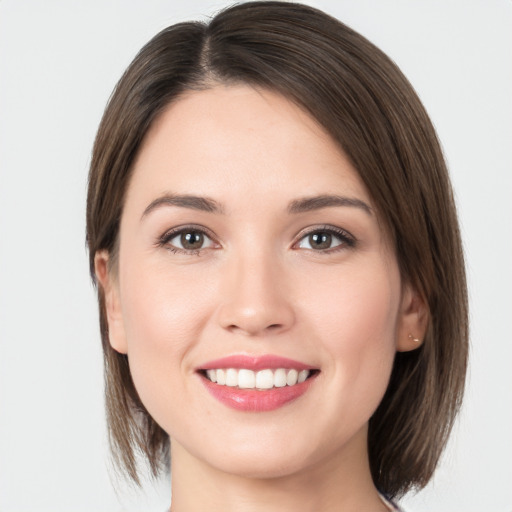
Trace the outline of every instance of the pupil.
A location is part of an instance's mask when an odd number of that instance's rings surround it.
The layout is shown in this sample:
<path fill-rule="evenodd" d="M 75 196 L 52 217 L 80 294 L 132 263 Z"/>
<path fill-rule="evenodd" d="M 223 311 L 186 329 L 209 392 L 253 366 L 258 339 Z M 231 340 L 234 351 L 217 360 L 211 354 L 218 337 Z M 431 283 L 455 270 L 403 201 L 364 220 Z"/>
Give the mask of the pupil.
<path fill-rule="evenodd" d="M 332 235 L 328 233 L 317 233 L 310 235 L 310 243 L 311 247 L 319 249 L 326 249 L 330 247 L 332 238 Z"/>
<path fill-rule="evenodd" d="M 196 232 L 190 232 L 181 234 L 181 243 L 184 249 L 197 249 L 201 247 L 203 243 L 203 237 L 202 233 Z"/>

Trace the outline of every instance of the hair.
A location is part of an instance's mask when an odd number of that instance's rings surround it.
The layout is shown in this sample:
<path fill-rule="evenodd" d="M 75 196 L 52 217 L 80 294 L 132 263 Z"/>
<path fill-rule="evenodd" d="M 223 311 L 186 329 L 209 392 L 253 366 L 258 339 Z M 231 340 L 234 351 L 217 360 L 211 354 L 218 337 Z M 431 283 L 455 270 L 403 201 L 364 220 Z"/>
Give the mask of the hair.
<path fill-rule="evenodd" d="M 235 5 L 219 13 L 207 23 L 197 22 L 181 23 L 165 28 L 143 47 L 120 79 L 107 105 L 95 141 L 90 169 L 87 205 L 87 238 L 92 279 L 95 283 L 94 258 L 99 250 L 109 252 L 111 267 L 115 267 L 120 220 L 134 161 L 147 131 L 164 109 L 187 91 L 207 89 L 218 84 L 245 84 L 277 92 L 302 108 L 321 124 L 349 158 L 368 190 L 379 218 L 392 240 L 403 282 L 409 283 L 426 302 L 430 319 L 423 346 L 410 352 L 397 353 L 385 397 L 369 422 L 368 446 L 371 471 L 376 487 L 390 497 L 398 497 L 411 489 L 424 487 L 434 472 L 461 403 L 466 373 L 468 346 L 467 293 L 462 248 L 452 190 L 442 152 L 434 128 L 414 90 L 397 66 L 378 48 L 344 24 L 317 9 L 291 2 L 258 1 Z M 139 484 L 137 454 L 144 454 L 155 477 L 164 469 L 169 453 L 169 437 L 147 412 L 134 387 L 127 356 L 117 352 L 110 346 L 103 288 L 98 286 L 100 325 L 105 365 L 106 405 L 110 444 L 116 465 Z"/>

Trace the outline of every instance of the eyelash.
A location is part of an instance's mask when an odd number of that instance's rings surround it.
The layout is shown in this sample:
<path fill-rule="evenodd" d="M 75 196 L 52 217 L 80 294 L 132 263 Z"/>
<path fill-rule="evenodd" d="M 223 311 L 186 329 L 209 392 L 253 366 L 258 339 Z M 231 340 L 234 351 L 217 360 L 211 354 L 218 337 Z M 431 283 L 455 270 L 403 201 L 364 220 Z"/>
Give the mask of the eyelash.
<path fill-rule="evenodd" d="M 175 247 L 169 244 L 170 240 L 184 233 L 199 233 L 206 236 L 208 238 L 214 243 L 214 238 L 210 231 L 205 229 L 204 227 L 191 225 L 174 228 L 166 232 L 158 239 L 157 244 L 159 247 L 163 247 L 173 253 L 189 255 L 199 255 L 204 248 L 187 250 Z"/>
<path fill-rule="evenodd" d="M 339 239 L 341 243 L 329 249 L 321 250 L 308 249 L 320 254 L 331 254 L 349 248 L 355 248 L 357 241 L 355 237 L 345 230 L 334 226 L 326 225 L 322 226 L 316 227 L 300 234 L 298 241 L 294 245 L 296 245 L 306 238 L 316 233 L 319 233 L 331 235 Z"/>
<path fill-rule="evenodd" d="M 331 254 L 349 248 L 354 248 L 357 242 L 356 238 L 347 231 L 337 227 L 328 225 L 324 225 L 309 230 L 300 234 L 297 242 L 293 243 L 294 247 L 307 237 L 317 233 L 319 233 L 331 235 L 339 239 L 341 243 L 332 248 L 319 250 L 307 249 L 319 254 Z M 190 225 L 172 229 L 166 232 L 158 239 L 157 244 L 159 247 L 163 247 L 173 253 L 189 255 L 201 255 L 199 254 L 207 248 L 193 249 L 180 249 L 169 244 L 170 240 L 184 233 L 198 233 L 204 235 L 215 244 L 214 238 L 210 231 L 200 226 Z"/>

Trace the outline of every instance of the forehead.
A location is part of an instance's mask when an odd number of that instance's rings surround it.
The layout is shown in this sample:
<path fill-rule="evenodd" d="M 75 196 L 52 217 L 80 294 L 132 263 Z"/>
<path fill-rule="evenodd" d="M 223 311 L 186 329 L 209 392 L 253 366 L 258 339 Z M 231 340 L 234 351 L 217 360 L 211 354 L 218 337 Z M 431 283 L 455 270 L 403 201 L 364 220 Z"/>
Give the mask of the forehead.
<path fill-rule="evenodd" d="M 248 196 L 259 201 L 285 201 L 298 196 L 340 193 L 357 197 L 369 202 L 368 194 L 357 173 L 344 153 L 329 135 L 313 118 L 292 102 L 278 94 L 244 85 L 230 86 L 218 86 L 207 90 L 188 92 L 166 108 L 147 133 L 134 165 L 134 170 L 128 193 L 127 203 L 144 195 L 146 201 L 152 196 L 169 192 L 212 196 L 235 207 L 247 203 Z"/>

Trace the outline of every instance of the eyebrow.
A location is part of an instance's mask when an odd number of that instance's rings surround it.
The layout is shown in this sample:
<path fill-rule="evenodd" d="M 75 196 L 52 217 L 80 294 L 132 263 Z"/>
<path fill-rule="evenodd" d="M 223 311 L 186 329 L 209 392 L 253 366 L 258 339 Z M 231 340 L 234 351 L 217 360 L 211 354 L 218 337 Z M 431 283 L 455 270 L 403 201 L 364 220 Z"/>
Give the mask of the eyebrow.
<path fill-rule="evenodd" d="M 290 202 L 287 209 L 288 213 L 293 214 L 302 213 L 330 207 L 353 207 L 358 208 L 370 215 L 372 214 L 372 208 L 362 200 L 355 198 L 336 195 L 329 195 L 325 194 L 321 195 L 301 198 Z M 142 219 L 154 210 L 164 206 L 174 206 L 212 213 L 222 214 L 225 212 L 223 206 L 212 198 L 202 196 L 171 194 L 166 194 L 151 202 L 146 208 L 142 215 Z"/>
<path fill-rule="evenodd" d="M 288 213 L 300 213 L 312 211 L 330 207 L 353 207 L 361 209 L 371 216 L 372 212 L 372 208 L 366 203 L 360 199 L 336 195 L 320 195 L 318 196 L 306 197 L 292 201 L 288 207 Z"/>
<path fill-rule="evenodd" d="M 151 202 L 146 208 L 142 215 L 142 219 L 152 211 L 163 206 L 174 206 L 207 212 L 210 213 L 224 213 L 223 207 L 216 201 L 210 198 L 190 195 L 166 194 Z"/>

